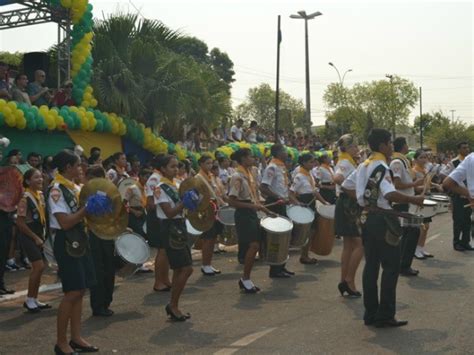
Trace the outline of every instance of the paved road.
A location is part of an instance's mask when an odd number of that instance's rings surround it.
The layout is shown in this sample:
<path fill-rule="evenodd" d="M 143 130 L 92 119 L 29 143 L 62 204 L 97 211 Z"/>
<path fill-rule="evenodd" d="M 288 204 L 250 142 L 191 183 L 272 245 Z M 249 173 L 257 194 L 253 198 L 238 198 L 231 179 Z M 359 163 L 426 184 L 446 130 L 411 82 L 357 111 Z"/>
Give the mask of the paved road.
<path fill-rule="evenodd" d="M 398 290 L 398 318 L 409 320 L 409 326 L 397 329 L 377 329 L 364 326 L 361 320 L 363 312 L 362 301 L 339 297 L 336 287 L 339 277 L 340 240 L 336 242 L 334 253 L 330 257 L 322 258 L 319 266 L 304 266 L 298 263 L 297 255 L 293 253 L 288 267 L 297 272 L 297 276 L 287 280 L 272 280 L 268 278 L 268 267 L 259 263 L 252 278 L 263 290 L 258 295 L 245 295 L 238 292 L 237 283 L 241 270 L 233 253 L 217 256 L 215 265 L 223 270 L 223 274 L 213 278 L 204 278 L 197 267 L 182 298 L 182 309 L 192 312 L 192 319 L 184 323 L 172 323 L 166 320 L 164 309 L 169 295 L 151 292 L 152 275 L 141 275 L 120 284 L 116 290 L 113 305 L 116 315 L 108 319 L 92 318 L 85 299 L 84 332 L 89 340 L 100 347 L 102 353 L 144 354 L 149 353 L 243 354 L 347 353 L 408 353 L 412 354 L 431 353 L 471 353 L 474 347 L 473 324 L 474 254 L 454 252 L 451 247 L 451 220 L 449 214 L 434 217 L 427 249 L 435 255 L 434 259 L 414 262 L 421 272 L 420 277 L 400 279 Z M 50 353 L 54 344 L 55 310 L 35 315 L 25 314 L 20 306 L 23 299 L 0 303 L 0 354 L 34 353 L 41 354 Z M 51 300 L 56 309 L 58 304 L 58 291 L 43 294 Z M 359 289 L 361 284 L 359 271 L 358 278 Z"/>

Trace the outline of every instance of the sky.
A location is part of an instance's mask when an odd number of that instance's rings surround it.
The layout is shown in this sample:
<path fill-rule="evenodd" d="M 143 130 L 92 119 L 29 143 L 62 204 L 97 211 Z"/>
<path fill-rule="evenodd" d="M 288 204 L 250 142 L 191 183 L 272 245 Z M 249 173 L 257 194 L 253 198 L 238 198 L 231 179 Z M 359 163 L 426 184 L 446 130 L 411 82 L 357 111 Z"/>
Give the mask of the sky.
<path fill-rule="evenodd" d="M 265 82 L 275 88 L 276 68 L 277 16 L 281 15 L 282 28 L 280 88 L 293 96 L 305 100 L 304 21 L 288 18 L 292 14 L 304 9 L 308 13 L 319 11 L 324 14 L 309 22 L 310 81 L 311 85 L 311 115 L 314 125 L 324 124 L 326 110 L 322 98 L 326 85 L 339 80 L 336 71 L 327 62 L 335 63 L 342 75 L 347 69 L 353 69 L 345 76 L 344 85 L 350 87 L 356 83 L 377 80 L 386 80 L 385 74 L 395 74 L 410 80 L 423 90 L 423 112 L 442 111 L 456 119 L 474 124 L 474 59 L 473 32 L 474 4 L 470 1 L 447 1 L 403 0 L 353 1 L 243 0 L 92 0 L 95 17 L 102 18 L 118 11 L 138 13 L 143 16 L 161 21 L 171 28 L 201 39 L 211 48 L 217 47 L 228 54 L 233 62 L 236 74 L 232 92 L 234 107 L 244 101 L 249 89 Z M 57 35 L 56 25 L 51 24 L 0 31 L 0 51 L 40 51 L 46 49 L 55 42 Z M 417 105 L 411 114 L 412 119 L 420 113 Z"/>

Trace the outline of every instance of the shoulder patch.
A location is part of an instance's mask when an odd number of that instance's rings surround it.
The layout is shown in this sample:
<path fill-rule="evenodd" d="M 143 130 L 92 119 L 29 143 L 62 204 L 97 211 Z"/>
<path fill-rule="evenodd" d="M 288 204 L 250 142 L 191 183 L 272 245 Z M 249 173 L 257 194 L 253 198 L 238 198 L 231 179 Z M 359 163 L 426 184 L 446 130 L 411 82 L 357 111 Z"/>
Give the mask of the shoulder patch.
<path fill-rule="evenodd" d="M 59 200 L 62 194 L 59 188 L 53 187 L 50 192 L 50 196 L 55 203 L 57 203 Z"/>

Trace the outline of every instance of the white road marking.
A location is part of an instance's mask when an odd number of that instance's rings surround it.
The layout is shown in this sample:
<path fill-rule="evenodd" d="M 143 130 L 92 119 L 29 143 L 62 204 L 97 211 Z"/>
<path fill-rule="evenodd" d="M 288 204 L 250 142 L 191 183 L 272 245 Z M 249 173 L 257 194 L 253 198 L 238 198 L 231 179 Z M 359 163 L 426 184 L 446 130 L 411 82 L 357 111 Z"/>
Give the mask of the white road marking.
<path fill-rule="evenodd" d="M 436 239 L 442 235 L 438 233 L 436 234 L 435 234 L 432 236 L 428 237 L 425 243 L 426 244 L 427 244 L 432 241 Z"/>
<path fill-rule="evenodd" d="M 262 337 L 277 329 L 275 326 L 274 328 L 270 328 L 263 331 L 251 334 L 244 337 L 233 343 L 228 347 L 222 349 L 214 353 L 214 355 L 230 355 L 240 350 L 244 347 L 247 346 Z"/>
<path fill-rule="evenodd" d="M 0 303 L 7 301 L 10 301 L 15 299 L 18 298 L 26 296 L 27 292 L 27 290 L 22 290 L 24 291 L 18 291 L 13 294 L 9 295 L 5 295 L 1 297 L 0 298 Z M 40 286 L 39 291 L 39 293 L 43 292 L 47 292 L 60 289 L 61 287 L 61 283 L 57 283 L 53 284 L 45 285 Z"/>

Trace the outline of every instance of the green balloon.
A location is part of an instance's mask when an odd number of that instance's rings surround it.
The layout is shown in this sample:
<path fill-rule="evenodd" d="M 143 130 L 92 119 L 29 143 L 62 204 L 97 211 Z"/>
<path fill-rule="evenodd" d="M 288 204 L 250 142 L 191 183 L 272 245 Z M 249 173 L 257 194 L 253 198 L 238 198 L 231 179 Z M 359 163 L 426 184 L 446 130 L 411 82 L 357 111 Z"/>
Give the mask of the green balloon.
<path fill-rule="evenodd" d="M 4 116 L 0 111 L 0 126 L 3 126 L 5 121 Z"/>

